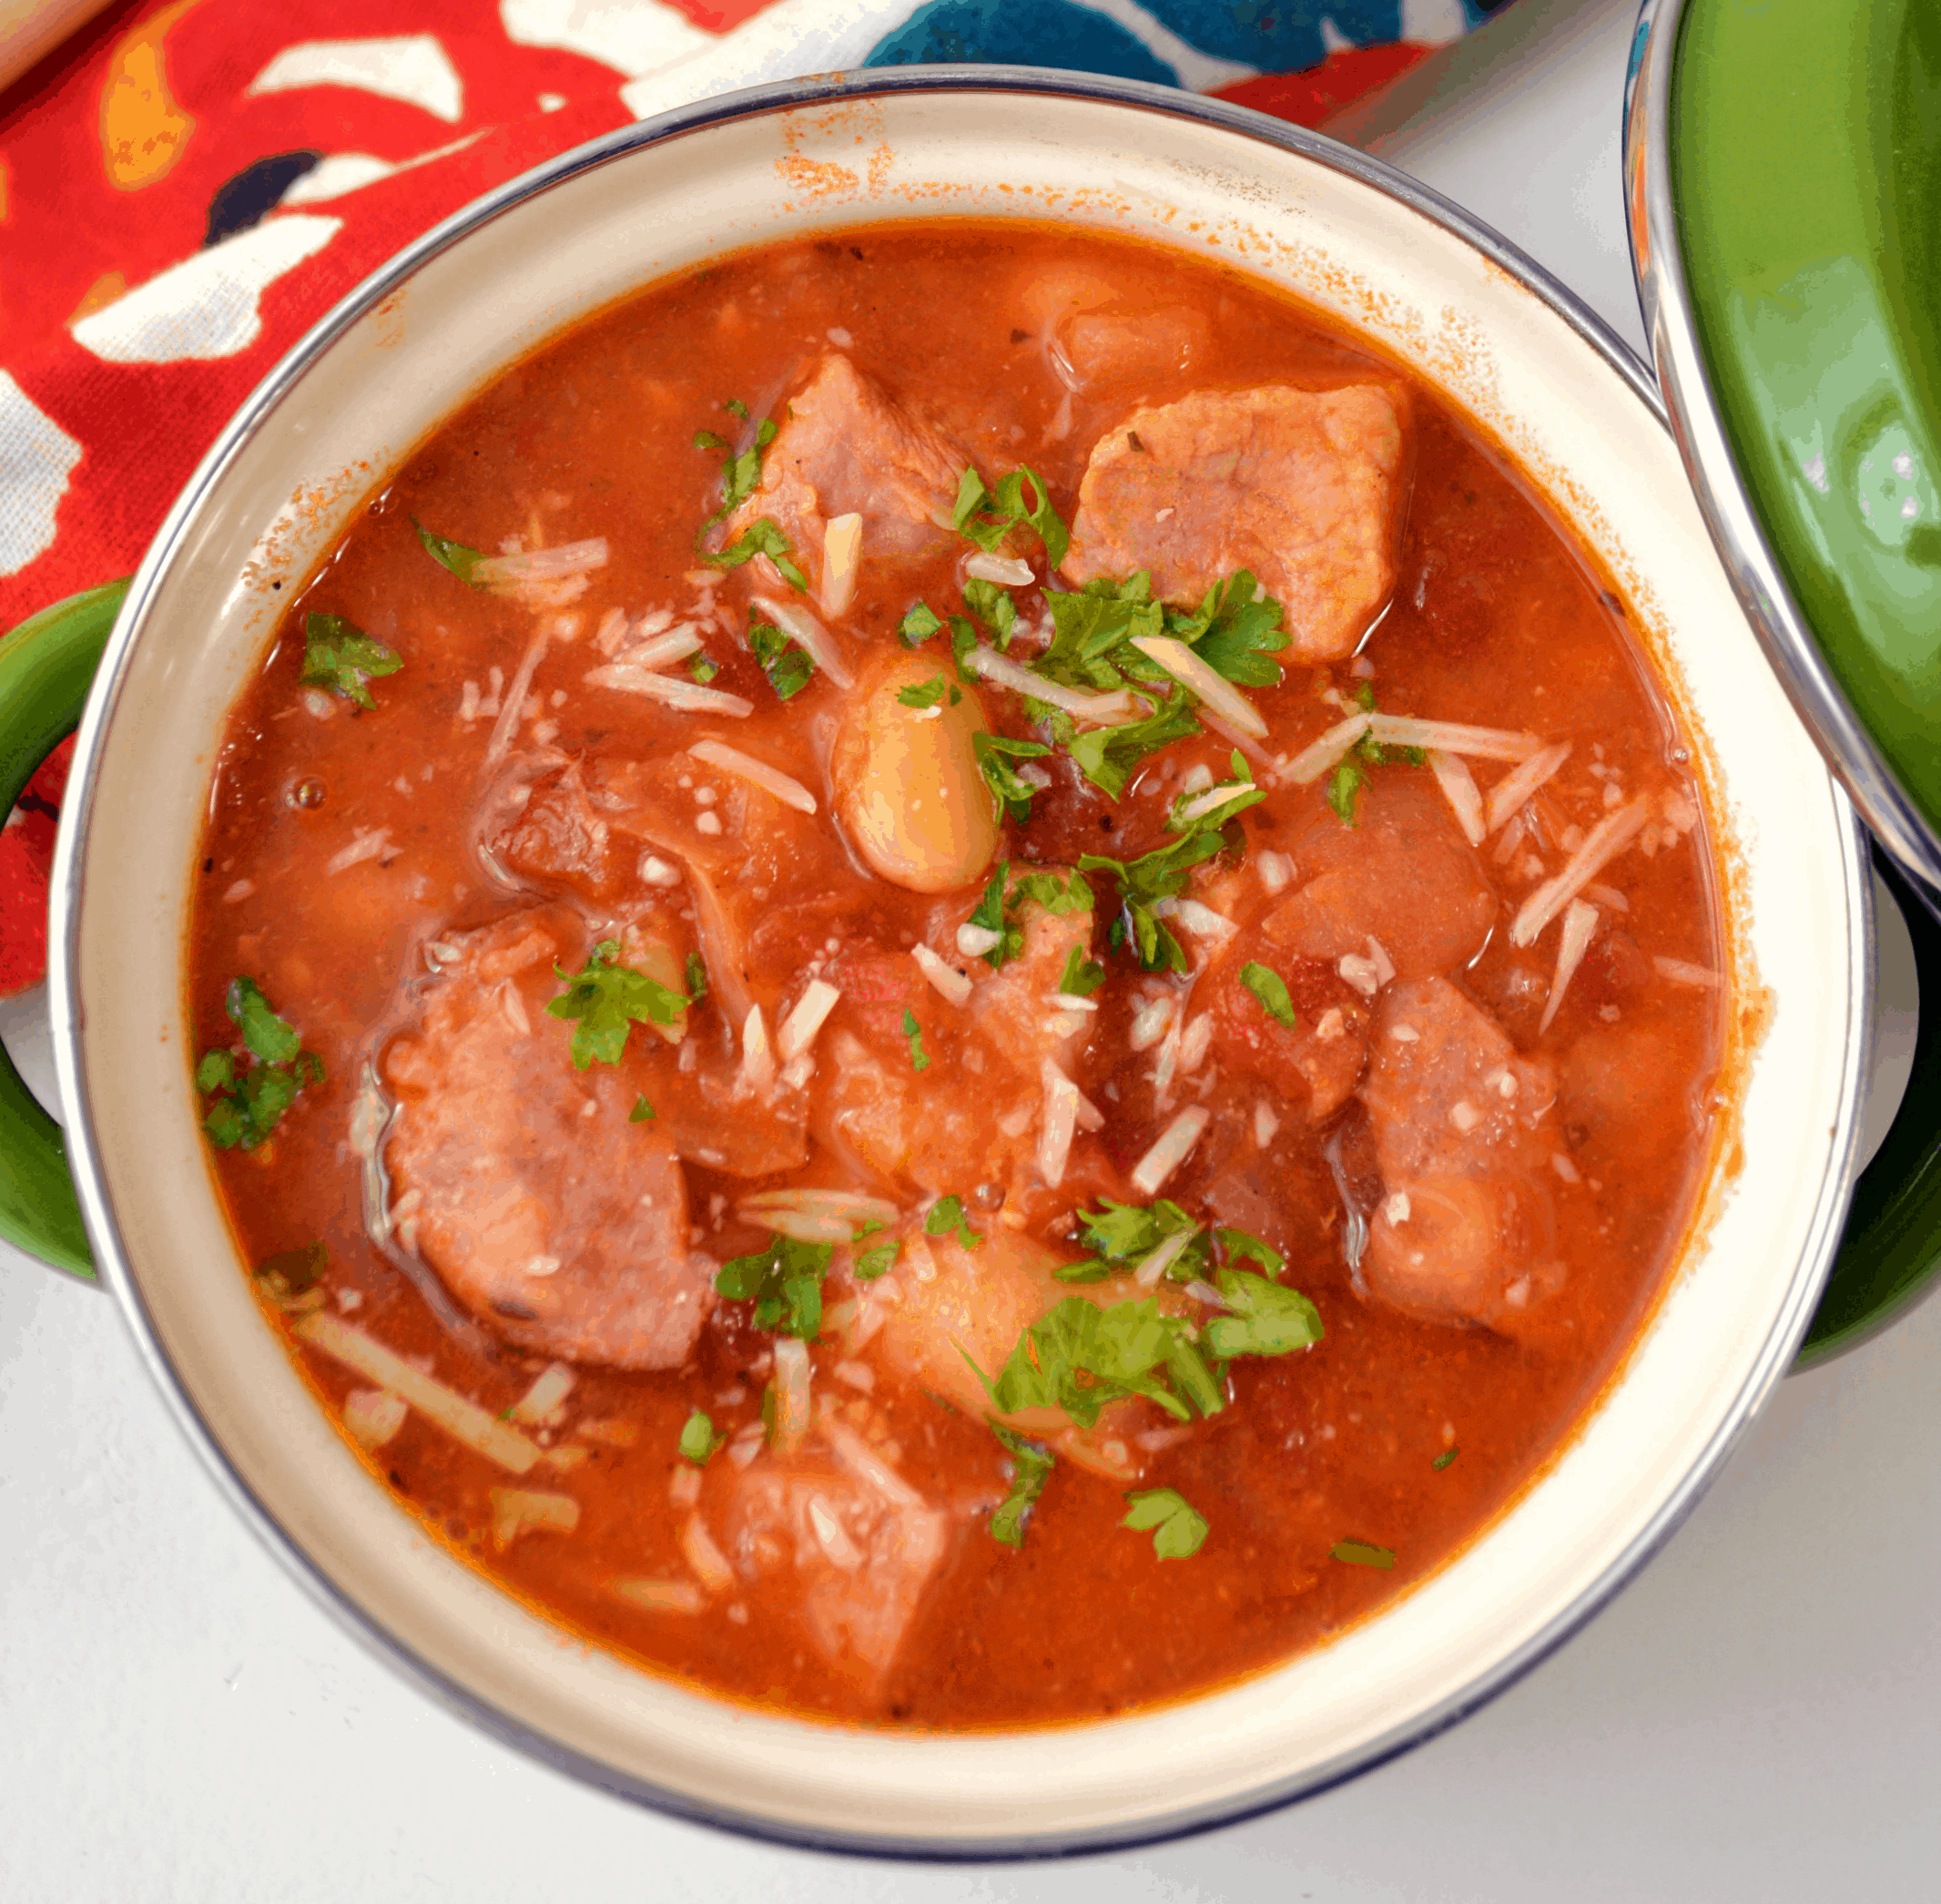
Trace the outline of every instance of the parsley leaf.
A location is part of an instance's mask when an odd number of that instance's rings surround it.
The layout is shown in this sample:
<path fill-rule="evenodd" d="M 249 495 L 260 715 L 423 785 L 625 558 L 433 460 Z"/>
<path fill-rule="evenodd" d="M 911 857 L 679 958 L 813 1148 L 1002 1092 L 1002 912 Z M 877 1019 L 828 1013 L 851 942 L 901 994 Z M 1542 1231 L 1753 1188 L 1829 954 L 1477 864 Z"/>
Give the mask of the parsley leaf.
<path fill-rule="evenodd" d="M 955 1238 L 960 1247 L 971 1251 L 981 1246 L 982 1236 L 970 1226 L 960 1197 L 953 1195 L 941 1197 L 931 1208 L 925 1218 L 924 1232 L 930 1237 L 942 1237 L 955 1232 Z"/>
<path fill-rule="evenodd" d="M 308 1292 L 320 1278 L 329 1265 L 330 1254 L 328 1246 L 320 1238 L 296 1248 L 274 1253 L 258 1267 L 257 1278 L 270 1296 L 279 1300 L 287 1300 Z"/>
<path fill-rule="evenodd" d="M 975 620 L 991 629 L 1001 651 L 1008 651 L 1015 629 L 1016 609 L 1012 596 L 1003 586 L 982 577 L 970 577 L 963 583 L 962 595 L 965 606 Z"/>
<path fill-rule="evenodd" d="M 920 1072 L 928 1068 L 931 1061 L 923 1049 L 921 1029 L 911 1009 L 906 1007 L 902 1020 L 902 1030 L 909 1042 L 911 1064 L 914 1071 Z"/>
<path fill-rule="evenodd" d="M 1230 756 L 1233 777 L 1193 794 L 1181 794 L 1174 802 L 1167 826 L 1174 831 L 1188 830 L 1213 823 L 1222 825 L 1266 798 L 1265 790 L 1256 786 L 1246 759 L 1236 748 Z M 1184 817 L 1187 808 L 1197 809 L 1197 817 L 1190 820 Z M 1214 793 L 1225 793 L 1226 799 L 1212 802 L 1208 798 Z"/>
<path fill-rule="evenodd" d="M 906 648 L 914 648 L 929 639 L 941 629 L 945 624 L 920 600 L 907 612 L 898 628 L 898 638 Z"/>
<path fill-rule="evenodd" d="M 479 550 L 433 534 L 414 517 L 411 521 L 427 552 L 462 582 L 476 588 L 484 585 L 474 579 L 473 569 L 483 557 Z"/>
<path fill-rule="evenodd" d="M 1129 678 L 1153 685 L 1169 684 L 1171 677 L 1130 644 L 1134 638 L 1159 636 L 1164 630 L 1163 606 L 1151 598 L 1149 574 L 1142 571 L 1120 582 L 1096 578 L 1076 592 L 1046 591 L 1046 601 L 1054 625 L 1052 644 L 1031 666 L 1046 677 L 1082 691 L 1109 693 L 1125 687 Z"/>
<path fill-rule="evenodd" d="M 398 653 L 338 616 L 310 613 L 304 619 L 305 649 L 300 678 L 304 685 L 321 686 L 370 710 L 377 705 L 365 684 L 367 678 L 392 675 L 403 665 Z"/>
<path fill-rule="evenodd" d="M 1127 1268 L 1146 1257 L 1170 1237 L 1184 1232 L 1194 1237 L 1170 1266 L 1168 1275 L 1175 1280 L 1189 1281 L 1206 1268 L 1208 1240 L 1196 1234 L 1202 1227 L 1178 1205 L 1163 1198 L 1144 1207 L 1102 1198 L 1102 1209 L 1075 1212 L 1081 1238 L 1094 1253 L 1091 1258 L 1061 1267 L 1054 1274 L 1064 1282 L 1097 1282 L 1115 1268 Z"/>
<path fill-rule="evenodd" d="M 1129 1510 L 1120 1525 L 1139 1532 L 1153 1531 L 1155 1554 L 1161 1559 L 1190 1557 L 1200 1550 L 1209 1532 L 1208 1522 L 1174 1490 L 1169 1488 L 1126 1492 Z"/>
<path fill-rule="evenodd" d="M 1185 888 L 1190 869 L 1228 849 L 1232 843 L 1219 827 L 1205 827 L 1127 863 L 1101 855 L 1082 854 L 1078 861 L 1082 870 L 1109 871 L 1119 881 L 1123 910 L 1113 929 L 1113 943 L 1131 943 L 1143 969 L 1185 971 L 1185 952 L 1154 910 L 1158 901 L 1177 896 Z"/>
<path fill-rule="evenodd" d="M 686 666 L 691 677 L 698 684 L 705 685 L 713 680 L 719 672 L 718 665 L 704 654 L 697 653 L 688 657 Z"/>
<path fill-rule="evenodd" d="M 1087 729 L 1072 737 L 1068 749 L 1086 778 L 1114 799 L 1122 797 L 1134 767 L 1150 753 L 1199 730 L 1199 722 L 1191 698 L 1183 688 L 1158 701 L 1145 717 L 1136 720 Z"/>
<path fill-rule="evenodd" d="M 993 489 L 987 487 L 973 466 L 964 468 L 952 511 L 952 527 L 988 554 L 994 552 L 1016 524 L 1029 524 L 1044 546 L 1050 569 L 1056 570 L 1064 560 L 1069 545 L 1069 530 L 1052 507 L 1044 481 L 1028 468 L 1021 468 L 1001 478 Z M 1035 502 L 1026 499 L 1026 484 L 1035 494 Z"/>
<path fill-rule="evenodd" d="M 708 1413 L 696 1407 L 682 1429 L 677 1444 L 680 1454 L 697 1466 L 705 1465 L 714 1452 L 727 1438 L 726 1431 L 716 1432 Z"/>
<path fill-rule="evenodd" d="M 857 1280 L 873 1280 L 882 1276 L 895 1264 L 899 1249 L 899 1239 L 891 1236 L 887 1240 L 866 1250 L 857 1249 L 852 1257 L 852 1272 Z M 881 1230 L 884 1227 L 881 1222 L 871 1220 L 859 1231 L 857 1240 L 859 1244 L 866 1237 Z"/>
<path fill-rule="evenodd" d="M 707 996 L 709 988 L 706 963 L 699 952 L 692 952 L 687 954 L 685 965 L 685 974 L 687 986 L 687 1003 L 692 1005 L 699 1004 Z"/>
<path fill-rule="evenodd" d="M 1052 751 L 1045 743 L 1019 739 L 981 729 L 973 735 L 973 751 L 983 778 L 1011 820 L 1021 825 L 1030 820 L 1031 798 L 1038 789 L 1021 778 L 1010 763 L 1013 760 L 1041 759 Z"/>
<path fill-rule="evenodd" d="M 1396 1565 L 1397 1555 L 1394 1551 L 1374 1543 L 1354 1539 L 1345 1539 L 1336 1542 L 1330 1550 L 1333 1559 L 1351 1564 L 1382 1570 L 1390 1570 Z"/>
<path fill-rule="evenodd" d="M 815 670 L 812 657 L 793 644 L 788 636 L 769 623 L 751 619 L 748 631 L 749 647 L 778 699 L 786 701 L 808 685 Z"/>
<path fill-rule="evenodd" d="M 1000 1424 L 991 1423 L 994 1434 L 1011 1456 L 1011 1492 L 987 1522 L 992 1539 L 1017 1549 L 1022 1545 L 1026 1522 L 1057 1462 L 1047 1449 Z"/>
<path fill-rule="evenodd" d="M 1204 1341 L 1213 1355 L 1224 1361 L 1242 1355 L 1277 1356 L 1312 1346 L 1323 1338 L 1323 1326 L 1316 1308 L 1307 1298 L 1276 1281 L 1246 1270 L 1223 1269 L 1217 1272 L 1216 1284 L 1228 1304 L 1228 1312 L 1211 1320 L 1204 1329 Z"/>
<path fill-rule="evenodd" d="M 1240 974 L 1241 983 L 1255 998 L 1269 1015 L 1285 1027 L 1293 1028 L 1296 1023 L 1296 1014 L 1288 988 L 1281 976 L 1271 968 L 1256 962 L 1250 961 L 1243 965 Z"/>
<path fill-rule="evenodd" d="M 1437 1457 L 1432 1462 L 1432 1469 L 1438 1471 L 1447 1469 L 1457 1457 L 1459 1451 L 1458 1448 L 1451 1447 Z"/>
<path fill-rule="evenodd" d="M 1242 1260 L 1250 1259 L 1259 1263 L 1269 1277 L 1277 1277 L 1286 1265 L 1285 1256 L 1260 1238 L 1241 1229 L 1222 1227 L 1216 1230 L 1216 1238 L 1225 1257 Z"/>
<path fill-rule="evenodd" d="M 1079 997 L 1089 997 L 1105 982 L 1106 974 L 1104 967 L 1085 956 L 1081 947 L 1074 945 L 1070 950 L 1057 990 L 1060 994 Z"/>
<path fill-rule="evenodd" d="M 545 1005 L 549 1016 L 577 1021 L 571 1042 L 571 1059 L 577 1069 L 585 1070 L 595 1061 L 618 1064 L 625 1050 L 633 1021 L 666 1026 L 677 1023 L 689 1001 L 685 996 L 643 972 L 617 963 L 619 942 L 606 939 L 594 945 L 581 971 L 575 975 L 555 962 L 555 972 L 568 989 Z"/>
<path fill-rule="evenodd" d="M 752 523 L 735 542 L 714 553 L 697 550 L 703 561 L 724 569 L 737 568 L 758 555 L 767 555 L 783 577 L 798 590 L 807 592 L 808 581 L 802 570 L 789 558 L 792 544 L 773 519 L 764 516 Z"/>
<path fill-rule="evenodd" d="M 937 707 L 948 694 L 952 706 L 961 701 L 961 690 L 948 683 L 944 676 L 940 673 L 924 682 L 910 686 L 899 690 L 896 698 L 900 705 L 919 709 L 927 709 Z"/>
<path fill-rule="evenodd" d="M 1336 767 L 1327 784 L 1326 796 L 1329 804 L 1345 825 L 1354 827 L 1357 799 L 1366 776 L 1351 761 L 1344 760 Z"/>
<path fill-rule="evenodd" d="M 196 1089 L 213 1099 L 204 1113 L 203 1128 L 218 1148 L 253 1150 L 269 1138 L 302 1088 L 325 1079 L 325 1067 L 317 1054 L 302 1048 L 299 1033 L 275 1012 L 254 979 L 237 977 L 226 991 L 225 1012 L 238 1028 L 254 1064 L 239 1066 L 232 1051 L 215 1049 L 205 1053 L 195 1067 Z"/>
<path fill-rule="evenodd" d="M 654 1119 L 657 1114 L 644 1094 L 637 1094 L 635 1101 L 627 1116 L 630 1123 L 638 1123 Z"/>
<path fill-rule="evenodd" d="M 998 1413 L 1010 1414 L 1030 1408 L 1060 1408 L 1079 1426 L 1092 1427 L 1107 1402 L 1141 1394 L 1179 1420 L 1218 1412 L 1225 1404 L 1188 1323 L 1161 1315 L 1155 1298 L 1133 1298 L 1103 1308 L 1080 1296 L 1069 1296 L 1023 1331 L 995 1382 L 971 1363 Z"/>
<path fill-rule="evenodd" d="M 704 528 L 729 514 L 757 489 L 762 473 L 762 453 L 777 434 L 774 421 L 765 418 L 757 429 L 747 448 L 737 453 L 728 442 L 712 431 L 697 431 L 693 441 L 696 448 L 728 451 L 722 466 L 723 501 Z M 747 407 L 737 400 L 730 400 L 722 406 L 745 423 L 747 417 Z"/>
<path fill-rule="evenodd" d="M 1280 684 L 1282 668 L 1265 657 L 1287 647 L 1288 636 L 1281 630 L 1282 605 L 1269 596 L 1257 596 L 1257 584 L 1252 574 L 1242 569 L 1210 588 L 1195 612 L 1169 611 L 1166 617 L 1167 631 L 1193 646 L 1197 656 L 1225 677 L 1241 686 L 1269 687 Z"/>
<path fill-rule="evenodd" d="M 813 1341 L 819 1333 L 822 1312 L 822 1286 L 831 1260 L 834 1247 L 827 1243 L 810 1243 L 775 1234 L 766 1249 L 727 1260 L 716 1277 L 716 1292 L 730 1299 L 755 1302 L 754 1324 L 757 1329 L 776 1330 Z"/>
<path fill-rule="evenodd" d="M 1002 860 L 998 863 L 982 896 L 967 922 L 1001 934 L 999 942 L 982 955 L 995 970 L 1021 952 L 1025 932 L 1014 916 L 1027 900 L 1059 917 L 1091 910 L 1094 901 L 1090 886 L 1079 872 L 1062 876 L 1038 870 L 1021 874 L 1006 897 L 1004 890 L 1011 861 Z"/>

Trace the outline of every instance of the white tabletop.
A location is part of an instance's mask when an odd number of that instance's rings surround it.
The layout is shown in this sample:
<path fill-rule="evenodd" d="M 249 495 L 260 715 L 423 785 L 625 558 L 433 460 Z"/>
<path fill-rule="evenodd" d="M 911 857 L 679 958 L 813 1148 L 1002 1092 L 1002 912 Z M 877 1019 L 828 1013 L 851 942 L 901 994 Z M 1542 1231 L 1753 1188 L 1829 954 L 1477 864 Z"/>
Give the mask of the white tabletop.
<path fill-rule="evenodd" d="M 219 1499 L 153 1391 L 110 1299 L 0 1248 L 0 1897 L 59 1903 L 453 1898 L 468 1904 L 653 1898 L 849 1899 L 1455 1900 L 1778 1899 L 1936 1895 L 1941 1796 L 1941 1302 L 1834 1366 L 1787 1381 L 1698 1512 L 1641 1578 L 1583 1634 L 1493 1705 L 1443 1737 L 1344 1788 L 1262 1819 L 1170 1846 L 1052 1866 L 914 1868 L 785 1851 L 676 1823 L 579 1787 L 494 1743 L 408 1688 L 311 1605 Z M 1548 237 L 1526 163 L 1488 204 L 1489 171 L 1474 172 L 1470 201 L 1561 269 L 1584 257 L 1583 289 L 1611 313 L 1610 221 L 1587 242 L 1575 220 L 1615 188 L 1614 109 L 1576 174 L 1554 178 Z M 16 1044 L 32 1015 L 0 1012 Z M 1457 152 L 1442 176 L 1453 189 L 1468 156 Z"/>

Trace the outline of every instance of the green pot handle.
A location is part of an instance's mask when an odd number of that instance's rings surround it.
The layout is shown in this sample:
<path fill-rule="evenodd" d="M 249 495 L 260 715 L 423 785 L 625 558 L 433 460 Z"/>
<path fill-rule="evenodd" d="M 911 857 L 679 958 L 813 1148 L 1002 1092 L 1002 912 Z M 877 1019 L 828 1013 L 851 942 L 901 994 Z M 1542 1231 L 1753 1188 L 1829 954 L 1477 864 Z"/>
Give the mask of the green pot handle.
<path fill-rule="evenodd" d="M 76 727 L 110 629 L 129 585 L 125 579 L 71 597 L 33 616 L 0 640 L 0 818 L 9 812 L 50 750 Z M 0 1236 L 37 1257 L 85 1278 L 93 1279 L 95 1269 L 68 1166 L 62 1129 L 36 1101 L 0 1047 Z"/>
<path fill-rule="evenodd" d="M 1900 905 L 1913 943 L 1920 992 L 1914 1060 L 1905 1095 L 1881 1147 L 1856 1183 L 1839 1251 L 1794 1367 L 1805 1369 L 1852 1349 L 1896 1320 L 1933 1289 L 1941 1268 L 1941 924 L 1899 868 L 1875 845 L 1873 855 L 1875 867 Z"/>
<path fill-rule="evenodd" d="M 1935 1282 L 1941 1267 L 1941 926 L 1895 869 L 1876 850 L 1875 860 L 1906 915 L 1926 1005 L 1918 1022 L 1914 1064 L 1903 1105 L 1880 1151 L 1858 1182 L 1839 1253 L 1797 1364 L 1808 1367 L 1856 1345 L 1907 1311 Z M 122 580 L 72 597 L 37 615 L 0 640 L 0 816 L 8 812 L 51 748 L 76 727 L 127 583 Z M 0 1048 L 0 1237 L 59 1267 L 91 1279 L 95 1272 L 58 1126 L 36 1102 Z"/>

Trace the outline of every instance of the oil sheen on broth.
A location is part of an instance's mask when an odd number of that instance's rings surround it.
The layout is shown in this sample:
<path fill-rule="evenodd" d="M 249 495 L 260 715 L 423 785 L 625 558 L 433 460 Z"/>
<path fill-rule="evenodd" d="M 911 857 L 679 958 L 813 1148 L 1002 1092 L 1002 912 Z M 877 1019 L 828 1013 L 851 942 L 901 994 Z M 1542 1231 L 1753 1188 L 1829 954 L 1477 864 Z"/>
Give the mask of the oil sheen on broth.
<path fill-rule="evenodd" d="M 1720 947 L 1699 803 L 1676 729 L 1610 594 L 1507 462 L 1409 375 L 1251 280 L 1154 249 L 1019 224 L 877 228 L 751 251 L 654 288 L 504 373 L 409 460 L 308 582 L 228 727 L 191 926 L 198 1089 L 224 1199 L 269 1314 L 376 1476 L 450 1548 L 566 1628 L 731 1697 L 856 1721 L 953 1728 L 1071 1721 L 1190 1693 L 1311 1646 L 1451 1555 L 1525 1483 L 1592 1399 L 1652 1299 L 1692 1207 L 1721 1042 Z"/>

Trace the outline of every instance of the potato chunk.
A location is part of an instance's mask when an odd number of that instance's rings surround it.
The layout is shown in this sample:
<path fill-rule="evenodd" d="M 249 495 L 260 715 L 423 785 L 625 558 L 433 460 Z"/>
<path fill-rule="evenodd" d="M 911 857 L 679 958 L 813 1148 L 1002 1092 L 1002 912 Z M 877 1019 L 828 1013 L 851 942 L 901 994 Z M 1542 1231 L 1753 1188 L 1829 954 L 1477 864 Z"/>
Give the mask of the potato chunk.
<path fill-rule="evenodd" d="M 1195 606 L 1210 586 L 1238 569 L 1251 570 L 1266 594 L 1281 601 L 1291 642 L 1283 660 L 1316 663 L 1349 654 L 1394 588 L 1407 491 L 1407 411 L 1399 392 L 1372 383 L 1316 393 L 1276 385 L 1241 391 L 1200 390 L 1165 407 L 1139 409 L 1094 446 L 1082 483 L 1064 574 L 1077 583 L 1150 570 L 1155 593 L 1175 606 Z"/>
<path fill-rule="evenodd" d="M 688 1252 L 686 1185 L 671 1143 L 651 1122 L 630 1123 L 633 1090 L 609 1064 L 577 1072 L 569 1059 L 570 1027 L 544 1014 L 544 1003 L 560 991 L 552 966 L 584 950 L 564 920 L 525 912 L 469 936 L 430 991 L 421 1026 L 392 1043 L 380 1068 L 398 1107 L 384 1151 L 400 1242 L 416 1248 L 456 1297 L 507 1341 L 568 1359 L 636 1369 L 675 1368 L 686 1359 L 714 1301 L 711 1263 Z"/>

